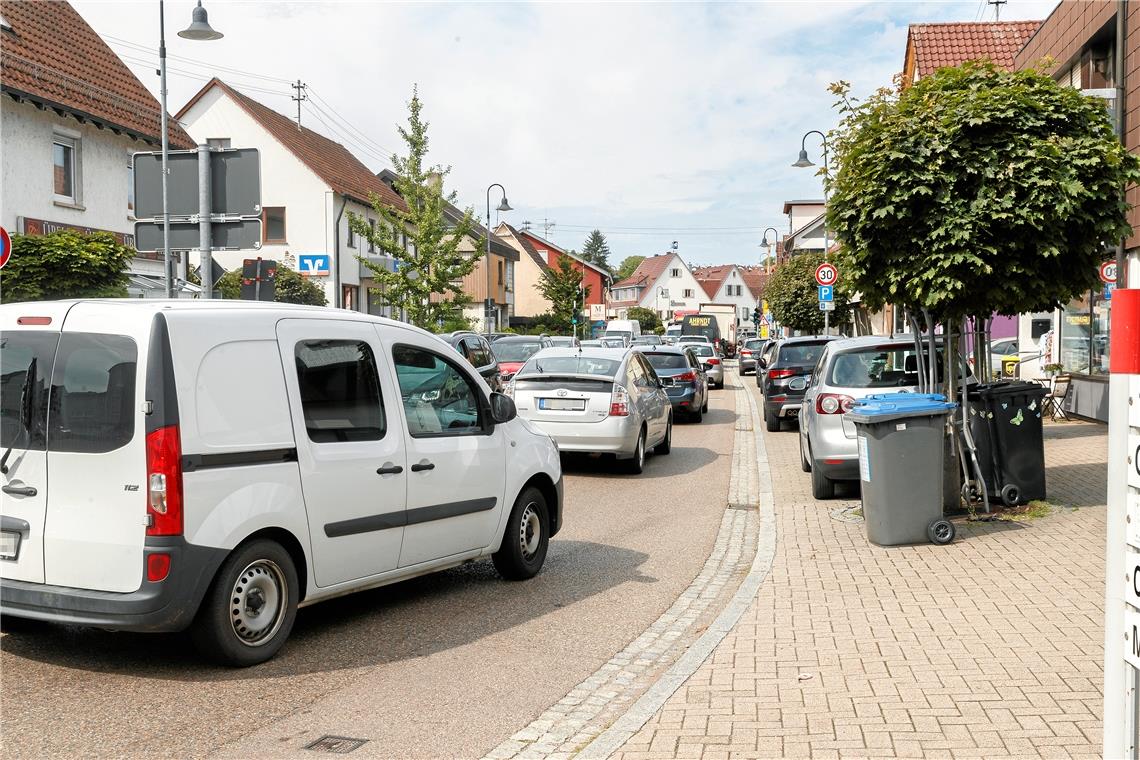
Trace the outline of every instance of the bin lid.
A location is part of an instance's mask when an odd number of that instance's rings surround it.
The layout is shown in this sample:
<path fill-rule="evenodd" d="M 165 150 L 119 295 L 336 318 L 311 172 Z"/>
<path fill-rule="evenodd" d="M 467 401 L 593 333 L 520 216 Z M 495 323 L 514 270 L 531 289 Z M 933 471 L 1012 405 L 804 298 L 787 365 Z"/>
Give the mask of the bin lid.
<path fill-rule="evenodd" d="M 856 423 L 873 424 L 908 417 L 929 416 L 946 414 L 957 406 L 955 403 L 946 401 L 945 395 L 937 394 L 893 393 L 871 395 L 855 401 L 853 408 L 847 413 L 846 417 Z"/>
<path fill-rule="evenodd" d="M 1046 395 L 1047 391 L 1041 384 L 1023 380 L 1016 380 L 980 385 L 976 386 L 975 393 L 971 393 L 969 397 L 992 398 L 997 396 L 1020 395 Z"/>

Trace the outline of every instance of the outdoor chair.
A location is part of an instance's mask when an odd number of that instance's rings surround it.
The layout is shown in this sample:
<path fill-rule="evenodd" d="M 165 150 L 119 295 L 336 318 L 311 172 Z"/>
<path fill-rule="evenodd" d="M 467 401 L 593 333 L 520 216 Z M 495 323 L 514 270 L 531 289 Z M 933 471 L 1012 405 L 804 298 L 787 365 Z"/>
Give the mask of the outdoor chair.
<path fill-rule="evenodd" d="M 1048 413 L 1052 421 L 1056 421 L 1059 417 L 1065 420 L 1069 420 L 1063 406 L 1069 392 L 1071 380 L 1071 375 L 1060 375 L 1055 378 L 1049 391 L 1045 398 L 1043 413 Z"/>

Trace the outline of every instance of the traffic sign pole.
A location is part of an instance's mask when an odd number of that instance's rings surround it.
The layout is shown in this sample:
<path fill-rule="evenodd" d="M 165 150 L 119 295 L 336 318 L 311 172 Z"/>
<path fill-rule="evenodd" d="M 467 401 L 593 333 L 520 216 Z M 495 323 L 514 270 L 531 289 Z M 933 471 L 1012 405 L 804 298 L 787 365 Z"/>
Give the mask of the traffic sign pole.
<path fill-rule="evenodd" d="M 816 268 L 815 275 L 815 281 L 819 287 L 820 307 L 824 312 L 824 334 L 829 336 L 829 319 L 830 311 L 834 309 L 834 303 L 831 297 L 834 285 L 837 280 L 838 274 L 836 267 L 830 263 L 825 261 Z M 825 288 L 827 289 L 828 300 L 824 300 Z M 825 303 L 830 304 L 830 307 L 825 307 Z"/>
<path fill-rule="evenodd" d="M 210 215 L 212 210 L 211 187 L 211 170 L 210 149 L 207 144 L 200 144 L 198 148 L 199 206 L 199 247 L 200 255 L 199 268 L 203 299 L 209 299 L 213 297 L 211 237 L 211 220 Z"/>

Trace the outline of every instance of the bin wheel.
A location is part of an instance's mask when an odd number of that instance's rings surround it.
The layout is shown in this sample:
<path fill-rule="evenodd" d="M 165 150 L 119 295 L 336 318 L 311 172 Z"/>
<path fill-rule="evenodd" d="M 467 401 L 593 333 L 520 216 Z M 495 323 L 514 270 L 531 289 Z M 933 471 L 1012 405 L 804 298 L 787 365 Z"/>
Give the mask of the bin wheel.
<path fill-rule="evenodd" d="M 942 545 L 948 544 L 953 541 L 956 533 L 954 525 L 948 520 L 940 518 L 930 523 L 927 529 L 927 534 L 930 541 L 935 544 Z"/>
<path fill-rule="evenodd" d="M 1020 491 L 1017 485 L 1013 484 L 1005 484 L 999 493 L 1004 505 L 1012 507 L 1020 504 Z"/>
<path fill-rule="evenodd" d="M 964 502 L 968 504 L 977 501 L 981 500 L 981 494 L 977 486 L 973 482 L 962 485 L 962 491 L 961 491 Z"/>

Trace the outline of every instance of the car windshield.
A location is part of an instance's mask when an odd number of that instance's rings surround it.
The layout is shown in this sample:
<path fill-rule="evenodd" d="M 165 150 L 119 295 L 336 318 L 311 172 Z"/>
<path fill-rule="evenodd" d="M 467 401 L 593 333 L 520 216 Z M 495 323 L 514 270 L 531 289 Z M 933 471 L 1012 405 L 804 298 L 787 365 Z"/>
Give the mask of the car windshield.
<path fill-rule="evenodd" d="M 552 337 L 550 340 L 553 346 L 560 347 L 570 347 L 574 345 L 574 338 L 570 337 Z"/>
<path fill-rule="evenodd" d="M 750 350 L 756 350 L 762 346 L 763 341 L 759 339 L 750 339 L 745 341 L 743 348 Z"/>
<path fill-rule="evenodd" d="M 695 354 L 702 357 L 713 356 L 714 354 L 713 348 L 707 344 L 696 344 L 691 347 Z"/>
<path fill-rule="evenodd" d="M 624 340 L 617 338 L 603 338 L 600 342 L 602 346 L 609 348 L 625 348 Z"/>
<path fill-rule="evenodd" d="M 579 374 L 601 376 L 611 378 L 615 376 L 620 365 L 620 360 L 579 354 L 574 356 L 556 356 L 542 357 L 530 360 L 522 367 L 516 377 L 535 376 L 551 374 Z"/>
<path fill-rule="evenodd" d="M 542 348 L 541 342 L 535 341 L 531 342 L 517 341 L 500 341 L 493 344 L 493 352 L 499 362 L 525 362 Z"/>
<path fill-rule="evenodd" d="M 881 388 L 918 385 L 918 366 L 914 346 L 897 345 L 872 347 L 836 355 L 831 365 L 828 377 L 828 385 L 847 388 Z M 943 381 L 944 369 L 941 346 L 938 351 L 938 370 L 939 382 Z"/>
<path fill-rule="evenodd" d="M 656 370 L 671 369 L 682 369 L 688 366 L 685 356 L 680 354 L 666 353 L 647 353 L 644 354 L 646 358 Z"/>
<path fill-rule="evenodd" d="M 824 347 L 824 343 L 813 344 L 803 343 L 785 345 L 779 348 L 777 363 L 784 365 L 814 365 L 822 354 Z"/>

